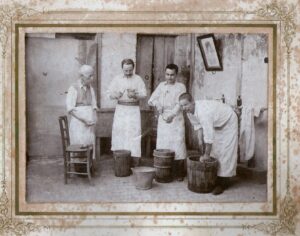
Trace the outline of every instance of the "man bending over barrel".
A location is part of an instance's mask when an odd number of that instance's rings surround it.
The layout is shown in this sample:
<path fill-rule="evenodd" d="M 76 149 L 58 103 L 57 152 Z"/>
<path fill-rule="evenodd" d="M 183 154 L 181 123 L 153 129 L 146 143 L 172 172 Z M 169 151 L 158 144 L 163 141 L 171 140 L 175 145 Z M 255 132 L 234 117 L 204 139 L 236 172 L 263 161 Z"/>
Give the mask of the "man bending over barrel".
<path fill-rule="evenodd" d="M 194 130 L 198 132 L 199 147 L 200 151 L 205 150 L 203 156 L 201 156 L 200 161 L 205 161 L 211 156 L 217 159 L 219 163 L 217 184 L 212 193 L 215 195 L 220 194 L 228 187 L 228 178 L 236 175 L 238 138 L 238 123 L 236 114 L 230 106 L 221 102 L 212 100 L 202 100 L 194 101 L 193 97 L 188 93 L 182 93 L 179 98 L 179 102 L 182 110 L 186 112 L 188 117 L 194 128 Z M 204 139 L 204 145 L 202 144 Z"/>

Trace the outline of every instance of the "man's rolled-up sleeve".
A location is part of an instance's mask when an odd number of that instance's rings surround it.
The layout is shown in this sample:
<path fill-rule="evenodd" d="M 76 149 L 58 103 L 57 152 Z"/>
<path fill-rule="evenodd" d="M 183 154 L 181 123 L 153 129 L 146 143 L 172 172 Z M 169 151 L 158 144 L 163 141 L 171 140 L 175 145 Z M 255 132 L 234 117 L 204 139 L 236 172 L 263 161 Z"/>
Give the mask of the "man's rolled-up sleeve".
<path fill-rule="evenodd" d="M 179 83 L 178 93 L 175 100 L 175 104 L 172 110 L 173 111 L 171 111 L 174 116 L 178 115 L 181 110 L 181 107 L 179 103 L 179 99 L 180 95 L 186 92 L 186 88 L 183 84 Z"/>
<path fill-rule="evenodd" d="M 202 126 L 198 119 L 199 118 L 197 118 L 193 115 L 189 113 L 187 113 L 187 116 L 189 120 L 192 125 L 194 130 L 196 131 L 202 128 Z"/>
<path fill-rule="evenodd" d="M 207 117 L 203 119 L 201 123 L 202 123 L 203 130 L 204 142 L 207 143 L 212 144 L 214 140 L 214 128 L 212 119 L 211 119 L 208 117 Z"/>
<path fill-rule="evenodd" d="M 151 95 L 150 99 L 148 101 L 148 105 L 151 106 L 157 106 L 159 103 L 159 98 L 161 95 L 161 85 L 160 83 Z"/>

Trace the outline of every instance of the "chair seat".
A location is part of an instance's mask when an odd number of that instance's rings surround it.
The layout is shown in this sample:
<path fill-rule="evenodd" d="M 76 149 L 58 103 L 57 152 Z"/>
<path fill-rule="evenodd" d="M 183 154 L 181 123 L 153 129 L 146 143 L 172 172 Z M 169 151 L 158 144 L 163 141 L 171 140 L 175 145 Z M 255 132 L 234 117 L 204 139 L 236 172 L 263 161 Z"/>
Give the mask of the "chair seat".
<path fill-rule="evenodd" d="M 78 145 L 69 145 L 68 147 L 67 145 L 66 151 L 71 152 L 86 152 L 88 150 L 88 146 Z M 92 147 L 91 145 L 90 147 Z"/>
<path fill-rule="evenodd" d="M 91 185 L 93 185 L 91 177 L 94 173 L 94 166 L 92 158 L 93 151 L 93 145 L 84 145 L 80 144 L 76 145 L 70 145 L 70 140 L 67 116 L 59 116 L 59 122 L 60 128 L 63 147 L 64 157 L 64 176 L 65 184 L 69 183 L 68 182 L 68 178 L 70 174 L 81 175 L 87 175 L 89 179 Z"/>

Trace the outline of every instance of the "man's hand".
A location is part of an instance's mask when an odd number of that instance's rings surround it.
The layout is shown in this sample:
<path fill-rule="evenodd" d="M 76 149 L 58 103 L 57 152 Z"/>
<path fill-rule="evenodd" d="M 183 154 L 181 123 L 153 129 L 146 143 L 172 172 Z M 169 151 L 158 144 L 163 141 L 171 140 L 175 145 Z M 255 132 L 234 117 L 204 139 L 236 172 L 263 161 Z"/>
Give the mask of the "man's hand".
<path fill-rule="evenodd" d="M 117 98 L 119 98 L 123 96 L 123 93 L 119 91 L 119 92 L 116 93 Z"/>
<path fill-rule="evenodd" d="M 156 108 L 159 114 L 161 115 L 163 112 L 163 107 L 159 105 L 157 105 Z"/>
<path fill-rule="evenodd" d="M 95 125 L 95 122 L 90 120 L 85 120 L 83 121 L 86 126 L 90 126 Z"/>
<path fill-rule="evenodd" d="M 167 116 L 164 118 L 163 118 L 166 122 L 167 123 L 171 123 L 173 121 L 174 117 L 173 115 L 169 115 Z"/>
<path fill-rule="evenodd" d="M 202 162 L 210 159 L 210 157 L 206 154 L 204 154 L 204 155 L 200 157 L 200 161 L 202 161 Z"/>
<path fill-rule="evenodd" d="M 120 99 L 118 98 L 122 97 L 123 93 L 121 92 L 113 92 L 110 97 L 113 99 Z"/>
<path fill-rule="evenodd" d="M 162 114 L 162 116 L 163 120 L 167 123 L 171 123 L 173 120 L 175 116 L 173 114 L 165 115 Z"/>
<path fill-rule="evenodd" d="M 212 144 L 208 143 L 205 143 L 205 152 L 203 156 L 201 158 L 200 156 L 200 161 L 204 161 L 210 159 L 210 155 L 212 148 Z"/>
<path fill-rule="evenodd" d="M 137 97 L 137 92 L 133 89 L 127 89 L 127 94 L 129 98 L 132 98 L 136 99 Z"/>

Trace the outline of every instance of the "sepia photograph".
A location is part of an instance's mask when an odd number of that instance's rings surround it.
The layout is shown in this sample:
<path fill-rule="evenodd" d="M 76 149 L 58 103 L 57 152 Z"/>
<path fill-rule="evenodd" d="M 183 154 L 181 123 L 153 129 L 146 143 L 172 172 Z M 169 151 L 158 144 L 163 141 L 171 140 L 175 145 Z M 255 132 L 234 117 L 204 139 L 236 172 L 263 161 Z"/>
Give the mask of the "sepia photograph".
<path fill-rule="evenodd" d="M 140 2 L 131 0 L 107 1 L 11 1 L 3 0 L 0 4 L 1 97 L 0 108 L 2 112 L 0 125 L 1 157 L 0 235 L 136 235 L 260 235 L 299 234 L 300 172 L 300 131 L 299 58 L 299 8 L 296 0 L 278 1 L 240 0 L 236 2 L 215 0 L 208 2 L 188 0 L 177 0 Z"/>
<path fill-rule="evenodd" d="M 218 32 L 198 33 L 170 33 L 110 32 L 90 33 L 25 33 L 26 148 L 26 202 L 31 203 L 77 203 L 81 202 L 110 203 L 241 203 L 267 202 L 268 198 L 268 177 L 269 150 L 274 150 L 273 144 L 268 143 L 270 113 L 269 74 L 269 34 L 259 33 Z"/>
<path fill-rule="evenodd" d="M 0 125 L 1 155 L 0 235 L 53 235 L 57 236 L 106 235 L 114 236 L 131 235 L 154 236 L 178 235 L 299 235 L 300 177 L 300 80 L 299 7 L 297 0 L 282 0 L 196 1 L 192 0 L 138 1 L 127 0 L 67 1 L 56 0 L 14 1 L 2 0 L 0 4 L 1 117 Z"/>

